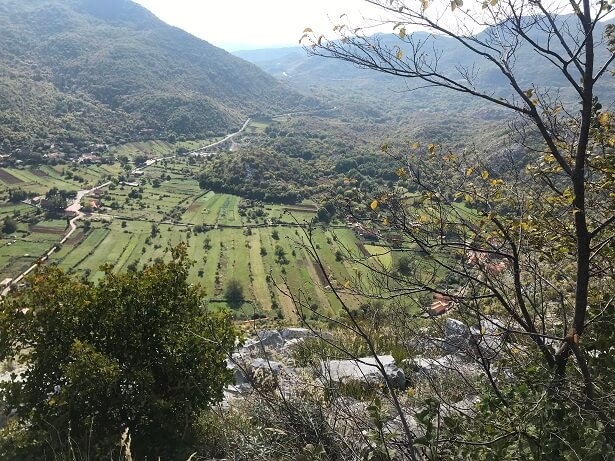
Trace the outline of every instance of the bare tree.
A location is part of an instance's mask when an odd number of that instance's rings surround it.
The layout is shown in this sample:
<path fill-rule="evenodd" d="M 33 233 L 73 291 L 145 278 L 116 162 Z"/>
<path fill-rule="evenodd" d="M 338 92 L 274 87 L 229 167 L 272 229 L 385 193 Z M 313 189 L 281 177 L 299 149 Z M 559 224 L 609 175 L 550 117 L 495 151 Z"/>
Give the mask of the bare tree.
<path fill-rule="evenodd" d="M 612 9 L 611 2 L 503 0 L 473 2 L 470 8 L 460 0 L 443 2 L 386 0 L 364 0 L 381 11 L 380 25 L 389 23 L 395 34 L 370 36 L 348 24 L 336 25 L 331 39 L 306 29 L 303 40 L 313 54 L 341 60 L 420 83 L 469 95 L 509 111 L 541 135 L 543 147 L 527 146 L 529 160 L 523 163 L 503 152 L 497 168 L 471 153 L 452 153 L 435 144 L 382 148 L 399 162 L 398 174 L 403 190 L 387 191 L 376 197 L 363 197 L 368 205 L 358 216 L 350 205 L 347 211 L 358 220 L 370 220 L 388 234 L 399 234 L 405 253 L 415 252 L 414 264 L 402 272 L 353 256 L 370 271 L 343 286 L 330 279 L 335 294 L 353 291 L 364 299 L 383 299 L 398 306 L 397 328 L 416 333 L 413 338 L 434 336 L 422 333 L 424 325 L 408 314 L 408 305 L 414 303 L 425 311 L 427 302 L 439 312 L 454 311 L 470 332 L 469 345 L 459 346 L 481 369 L 482 383 L 470 383 L 482 397 L 482 414 L 494 418 L 495 428 L 471 416 L 482 438 L 466 439 L 454 434 L 455 422 L 440 425 L 427 456 L 438 460 L 437 450 L 485 449 L 503 456 L 508 444 L 516 440 L 517 455 L 608 458 L 608 448 L 592 450 L 590 440 L 572 428 L 581 425 L 596 434 L 606 447 L 613 447 L 615 437 L 613 396 L 609 382 L 615 375 L 609 342 L 613 336 L 613 268 L 611 263 L 615 216 L 613 201 L 613 116 L 597 101 L 598 82 L 610 76 L 613 57 L 613 26 L 602 24 Z M 528 53 L 560 77 L 559 90 L 552 89 L 551 82 L 527 81 L 528 70 L 518 62 L 519 53 Z M 374 331 L 367 334 L 347 296 L 337 295 L 349 321 L 337 325 L 364 339 L 375 356 Z M 453 67 L 444 65 L 443 39 L 452 40 L 473 59 Z M 506 83 L 505 88 L 490 87 L 481 82 L 479 66 L 497 70 Z M 510 340 L 490 342 L 484 330 L 491 328 Z M 486 399 L 480 388 L 485 384 L 494 400 Z M 294 297 L 300 311 L 310 308 Z M 435 320 L 432 328 L 443 328 L 443 321 Z M 403 415 L 403 407 L 393 399 L 394 406 Z M 403 431 L 410 440 L 414 437 L 406 426 Z M 308 243 L 317 261 L 319 252 Z M 419 29 L 431 34 L 412 33 Z"/>

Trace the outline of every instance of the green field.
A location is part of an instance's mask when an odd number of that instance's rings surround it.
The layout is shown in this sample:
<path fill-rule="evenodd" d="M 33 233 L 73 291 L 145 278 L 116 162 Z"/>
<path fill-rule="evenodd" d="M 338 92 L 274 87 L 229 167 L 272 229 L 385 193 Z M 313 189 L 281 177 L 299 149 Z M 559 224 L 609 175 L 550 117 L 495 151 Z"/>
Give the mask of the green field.
<path fill-rule="evenodd" d="M 179 149 L 186 151 L 193 151 L 219 140 L 219 138 L 214 138 L 210 139 L 181 141 L 173 143 L 167 141 L 157 140 L 129 143 L 110 148 L 110 153 L 117 156 L 126 155 L 130 160 L 139 155 L 150 155 L 156 157 L 166 157 L 174 154 Z"/>
<path fill-rule="evenodd" d="M 79 228 L 49 259 L 63 269 L 96 282 L 103 274 L 102 267 L 106 265 L 114 272 L 137 270 L 159 259 L 168 257 L 167 249 L 182 242 L 187 245 L 189 256 L 194 262 L 189 275 L 191 282 L 201 284 L 213 307 L 225 306 L 224 289 L 230 279 L 236 279 L 243 287 L 245 303 L 242 307 L 233 306 L 238 319 L 249 319 L 254 311 L 269 317 L 291 321 L 295 318 L 294 303 L 284 292 L 292 293 L 308 306 L 326 315 L 333 315 L 339 309 L 339 302 L 331 291 L 330 284 L 342 290 L 346 282 L 355 278 L 362 267 L 345 254 L 360 255 L 363 248 L 352 230 L 340 225 L 334 229 L 316 228 L 311 235 L 311 244 L 305 230 L 315 217 L 317 206 L 309 201 L 293 206 L 245 202 L 239 197 L 200 189 L 198 183 L 199 166 L 191 158 L 169 158 L 143 169 L 143 173 L 135 175 L 118 163 L 110 165 L 68 165 L 42 166 L 34 170 L 26 168 L 6 169 L 3 178 L 12 184 L 1 183 L 5 189 L 19 187 L 42 194 L 53 187 L 75 191 L 111 181 L 109 185 L 82 199 L 82 204 L 90 204 L 95 199 L 102 207 L 79 221 Z M 62 239 L 68 230 L 66 218 L 50 220 L 36 207 L 20 203 L 0 205 L 0 219 L 8 215 L 19 221 L 16 234 L 0 238 L 0 279 L 17 276 Z M 162 142 L 150 142 L 120 147 L 115 153 L 133 157 L 142 153 L 168 155 L 170 144 Z M 389 267 L 392 263 L 391 255 L 377 255 L 374 249 L 374 257 Z M 312 255 L 316 248 L 322 265 L 315 263 Z M 262 129 L 256 123 L 252 129 Z"/>
<path fill-rule="evenodd" d="M 373 245 L 364 245 L 364 248 L 368 251 L 371 256 L 370 260 L 371 259 L 375 264 L 380 266 L 389 271 L 392 267 L 392 261 L 393 263 L 392 255 L 390 249 L 381 246 Z"/>

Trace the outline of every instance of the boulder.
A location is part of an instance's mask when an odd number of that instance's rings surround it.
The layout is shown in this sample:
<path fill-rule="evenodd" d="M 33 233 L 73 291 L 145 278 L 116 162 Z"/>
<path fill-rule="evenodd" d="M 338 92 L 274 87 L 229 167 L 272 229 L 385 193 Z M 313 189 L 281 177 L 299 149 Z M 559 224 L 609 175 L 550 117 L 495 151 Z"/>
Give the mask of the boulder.
<path fill-rule="evenodd" d="M 256 338 L 250 339 L 247 340 L 243 348 L 248 351 L 253 351 L 264 350 L 265 348 L 276 349 L 281 347 L 285 342 L 280 333 L 276 330 L 262 330 L 256 332 Z"/>
<path fill-rule="evenodd" d="M 497 355 L 501 349 L 504 342 L 504 337 L 502 336 L 481 334 L 483 335 L 479 335 L 473 336 L 473 344 L 476 348 L 475 352 L 477 356 L 487 359 L 494 359 Z"/>
<path fill-rule="evenodd" d="M 420 377 L 425 377 L 432 378 L 438 375 L 450 372 L 460 374 L 469 377 L 479 376 L 483 372 L 478 365 L 474 363 L 469 363 L 465 361 L 458 355 L 446 355 L 441 357 L 435 358 L 418 357 L 405 361 L 413 372 Z"/>
<path fill-rule="evenodd" d="M 257 370 L 262 370 L 270 372 L 275 376 L 279 375 L 282 369 L 282 365 L 278 362 L 273 361 L 261 358 L 256 358 L 250 362 L 249 367 L 250 372 L 254 373 Z"/>
<path fill-rule="evenodd" d="M 469 338 L 470 334 L 470 328 L 464 323 L 458 320 L 451 318 L 447 318 L 445 326 L 445 338 L 456 337 L 460 337 Z"/>
<path fill-rule="evenodd" d="M 233 359 L 227 359 L 226 361 L 227 369 L 233 370 L 234 385 L 239 386 L 247 383 L 246 378 L 242 370 Z"/>
<path fill-rule="evenodd" d="M 459 351 L 466 352 L 470 349 L 470 345 L 469 341 L 470 335 L 470 329 L 462 322 L 452 318 L 447 318 L 445 326 L 445 337 L 442 342 L 442 349 L 444 353 L 454 353 Z"/>
<path fill-rule="evenodd" d="M 295 347 L 301 344 L 305 341 L 305 338 L 293 338 L 295 339 L 291 339 L 287 340 L 281 350 L 283 352 L 287 354 L 290 354 Z"/>
<path fill-rule="evenodd" d="M 373 385 L 383 382 L 384 378 L 376 365 L 376 358 L 372 357 L 365 357 L 355 360 L 336 360 L 326 361 L 321 363 L 321 370 L 325 378 L 338 383 L 345 384 L 351 382 L 363 383 Z M 393 357 L 389 355 L 384 356 L 378 356 L 378 360 L 383 364 L 386 375 L 392 386 L 400 389 L 404 389 L 406 384 L 406 379 L 403 371 L 397 366 Z"/>
<path fill-rule="evenodd" d="M 265 347 L 275 348 L 280 346 L 284 344 L 284 340 L 281 335 L 277 330 L 263 330 L 261 331 L 257 331 L 257 336 L 261 345 Z"/>
<path fill-rule="evenodd" d="M 508 336 L 505 325 L 499 319 L 491 318 L 482 318 L 479 323 L 470 329 L 472 339 L 472 343 L 481 357 L 490 359 L 495 358 L 501 349 Z"/>
<path fill-rule="evenodd" d="M 480 333 L 485 334 L 500 334 L 504 332 L 507 328 L 506 323 L 499 319 L 494 317 L 485 317 L 480 319 L 480 321 L 470 329 L 472 334 L 476 334 Z"/>
<path fill-rule="evenodd" d="M 449 318 L 446 322 L 444 330 L 446 336 L 441 341 L 441 349 L 446 354 L 456 353 L 460 352 L 475 357 L 491 359 L 496 357 L 507 337 L 505 327 L 498 319 L 490 318 L 482 318 L 479 323 L 471 327 L 455 319 Z"/>
<path fill-rule="evenodd" d="M 301 339 L 315 335 L 307 328 L 301 328 L 295 327 L 293 328 L 285 328 L 280 331 L 282 338 L 287 341 L 297 339 Z"/>
<path fill-rule="evenodd" d="M 252 386 L 252 378 L 256 372 L 257 373 L 268 375 L 279 376 L 283 368 L 282 364 L 278 362 L 261 358 L 255 358 L 246 360 L 236 361 L 232 359 L 227 359 L 227 368 L 233 370 L 234 376 L 234 385 L 230 388 L 235 390 L 244 391 Z"/>

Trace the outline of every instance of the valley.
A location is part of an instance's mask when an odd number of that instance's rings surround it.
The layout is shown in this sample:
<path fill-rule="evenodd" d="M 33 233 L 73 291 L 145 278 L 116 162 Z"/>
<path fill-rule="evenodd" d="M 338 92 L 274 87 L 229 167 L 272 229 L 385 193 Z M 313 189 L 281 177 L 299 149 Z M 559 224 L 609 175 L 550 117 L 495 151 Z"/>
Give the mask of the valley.
<path fill-rule="evenodd" d="M 612 460 L 615 452 L 615 354 L 615 104 L 613 3 L 607 2 L 569 2 L 491 2 L 367 0 L 383 16 L 353 28 L 344 14 L 328 33 L 305 27 L 299 47 L 228 52 L 165 22 L 132 0 L 0 0 L 0 323 L 0 458 L 11 461 L 168 460 L 291 461 Z M 200 6 L 213 15 L 220 2 L 177 2 L 176 11 Z M 245 31 L 231 17 L 218 19 L 238 36 Z"/>
<path fill-rule="evenodd" d="M 316 249 L 321 250 L 329 277 L 343 289 L 343 284 L 355 277 L 360 265 L 340 255 L 370 255 L 363 244 L 367 242 L 340 216 L 326 223 L 318 223 L 317 214 L 326 195 L 322 192 L 293 204 L 266 203 L 201 188 L 198 179 L 204 165 L 214 156 L 223 163 L 233 137 L 239 145 L 251 138 L 250 144 L 256 144 L 266 125 L 248 120 L 239 131 L 220 140 L 201 141 L 198 149 L 178 154 L 155 143 L 134 143 L 112 148 L 124 163 L 108 159 L 103 164 L 97 157 L 94 164 L 66 162 L 49 165 L 4 167 L 0 169 L 0 197 L 4 198 L 0 211 L 0 222 L 6 218 L 16 222 L 15 231 L 1 236 L 0 278 L 6 295 L 10 288 L 26 288 L 21 273 L 33 270 L 35 264 L 53 264 L 81 278 L 95 282 L 104 275 L 104 266 L 109 266 L 113 272 L 134 271 L 165 257 L 169 248 L 183 242 L 187 243 L 189 256 L 194 262 L 188 279 L 205 287 L 210 307 L 231 307 L 237 320 L 260 319 L 294 323 L 297 319 L 293 304 L 287 293 L 301 293 L 328 315 L 335 315 L 340 306 L 312 255 L 307 239 L 309 232 Z M 40 198 L 10 203 L 7 197 L 21 190 L 29 196 L 42 197 L 53 187 L 77 195 L 72 206 L 56 213 L 45 212 Z M 230 278 L 237 280 L 244 289 L 244 303 L 232 306 L 225 298 L 224 290 Z M 372 244 L 369 251 L 378 252 Z M 380 252 L 390 254 L 383 246 Z"/>

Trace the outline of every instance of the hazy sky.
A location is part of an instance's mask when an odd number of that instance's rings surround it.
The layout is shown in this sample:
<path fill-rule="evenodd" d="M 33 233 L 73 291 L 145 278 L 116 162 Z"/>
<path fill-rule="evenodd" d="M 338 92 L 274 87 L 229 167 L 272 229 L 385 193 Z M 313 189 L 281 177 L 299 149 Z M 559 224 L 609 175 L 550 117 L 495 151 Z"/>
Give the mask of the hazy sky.
<path fill-rule="evenodd" d="M 133 0 L 148 9 L 165 22 L 181 28 L 198 37 L 230 51 L 247 48 L 258 48 L 288 45 L 297 45 L 303 31 L 307 27 L 324 32 L 330 32 L 332 25 L 344 12 L 354 18 L 360 18 L 359 9 L 366 7 L 361 0 Z"/>

